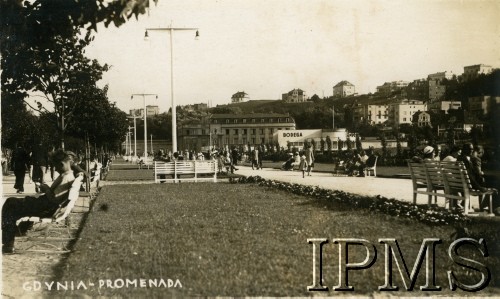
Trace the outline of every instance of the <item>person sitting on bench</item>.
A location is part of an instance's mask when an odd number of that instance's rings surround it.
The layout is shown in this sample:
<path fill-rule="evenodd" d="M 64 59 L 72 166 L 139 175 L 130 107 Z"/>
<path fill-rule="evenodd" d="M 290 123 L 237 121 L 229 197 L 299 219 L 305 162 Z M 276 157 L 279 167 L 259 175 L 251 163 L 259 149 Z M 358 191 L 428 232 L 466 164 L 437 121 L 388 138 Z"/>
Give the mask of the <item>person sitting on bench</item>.
<path fill-rule="evenodd" d="M 66 152 L 62 150 L 57 150 L 53 156 L 53 161 L 55 169 L 61 175 L 54 181 L 50 187 L 45 184 L 39 187 L 44 194 L 38 197 L 27 196 L 23 198 L 19 198 L 11 197 L 6 200 L 2 208 L 2 253 L 13 253 L 16 230 L 16 221 L 21 218 L 27 216 L 48 217 L 52 216 L 62 203 L 66 201 L 70 189 L 75 178 L 75 175 L 72 168 L 73 160 L 71 152 Z M 84 175 L 81 172 L 76 175 Z"/>

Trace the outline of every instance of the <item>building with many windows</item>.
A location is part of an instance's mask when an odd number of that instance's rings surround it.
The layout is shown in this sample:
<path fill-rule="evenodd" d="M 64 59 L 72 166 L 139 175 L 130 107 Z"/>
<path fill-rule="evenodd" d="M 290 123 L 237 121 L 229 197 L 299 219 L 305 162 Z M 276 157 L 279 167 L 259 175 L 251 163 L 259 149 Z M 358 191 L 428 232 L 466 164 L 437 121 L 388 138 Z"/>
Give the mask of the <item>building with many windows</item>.
<path fill-rule="evenodd" d="M 425 111 L 419 111 L 413 114 L 412 122 L 416 124 L 417 124 L 418 127 L 424 127 L 429 126 L 427 127 L 432 127 L 431 120 L 431 115 L 429 112 Z"/>
<path fill-rule="evenodd" d="M 358 104 L 353 108 L 353 112 L 354 120 L 359 123 L 374 124 L 381 124 L 385 122 L 389 119 L 389 104 Z"/>
<path fill-rule="evenodd" d="M 382 85 L 381 86 L 377 86 L 377 93 L 378 93 L 382 95 L 390 96 L 392 93 L 406 89 L 409 84 L 409 82 L 400 80 L 398 81 L 386 82 Z"/>
<path fill-rule="evenodd" d="M 492 66 L 482 64 L 478 64 L 478 65 L 465 66 L 464 68 L 464 72 L 462 75 L 462 79 L 463 81 L 467 81 L 475 78 L 480 74 L 490 74 L 493 70 Z"/>
<path fill-rule="evenodd" d="M 210 119 L 207 117 L 200 120 L 192 120 L 183 122 L 177 124 L 178 150 L 194 150 L 198 151 L 210 145 L 210 133 L 209 129 L 210 125 Z"/>
<path fill-rule="evenodd" d="M 390 122 L 396 126 L 403 124 L 411 124 L 413 115 L 417 112 L 422 111 L 426 111 L 426 104 L 423 103 L 423 101 L 411 100 L 406 99 L 401 101 L 396 102 L 389 105 L 390 113 L 389 118 Z"/>
<path fill-rule="evenodd" d="M 295 122 L 293 118 L 286 114 L 269 114 L 257 113 L 255 114 L 216 114 L 212 115 L 210 123 L 210 129 L 213 145 L 217 146 L 248 145 L 257 145 L 272 142 L 274 133 L 278 130 L 295 130 Z"/>
<path fill-rule="evenodd" d="M 159 113 L 159 107 L 156 105 L 148 105 L 146 106 L 147 116 L 158 115 Z M 144 109 L 142 108 L 140 109 L 133 109 L 129 110 L 129 115 L 133 116 L 135 111 L 135 115 L 138 117 L 143 117 L 144 115 Z"/>
<path fill-rule="evenodd" d="M 239 103 L 247 101 L 249 98 L 248 94 L 243 91 L 239 92 L 238 92 L 232 95 L 231 99 L 231 103 Z"/>
<path fill-rule="evenodd" d="M 356 94 L 355 90 L 355 86 L 349 82 L 344 80 L 336 84 L 333 88 L 333 97 L 342 98 L 354 95 Z"/>
<path fill-rule="evenodd" d="M 448 114 L 448 110 L 453 110 L 460 109 L 462 105 L 461 106 L 461 101 L 436 101 L 429 104 L 428 105 L 428 110 L 435 112 L 443 111 Z"/>
<path fill-rule="evenodd" d="M 286 93 L 282 94 L 282 100 L 287 103 L 294 103 L 305 102 L 307 101 L 306 92 L 300 89 L 294 89 Z"/>
<path fill-rule="evenodd" d="M 444 71 L 446 72 L 440 72 L 428 75 L 428 82 L 429 92 L 428 99 L 432 101 L 440 100 L 444 98 L 446 91 L 446 86 L 444 82 L 446 80 L 452 79 L 453 77 L 453 73 L 448 71 Z"/>
<path fill-rule="evenodd" d="M 188 122 L 178 125 L 178 137 L 179 149 L 199 150 L 207 146 L 217 147 L 215 148 L 248 145 L 259 145 L 263 143 L 267 144 L 273 141 L 273 134 L 279 130 L 295 130 L 295 122 L 293 118 L 286 114 L 272 114 L 257 113 L 255 114 L 214 114 L 203 120 L 197 120 Z"/>

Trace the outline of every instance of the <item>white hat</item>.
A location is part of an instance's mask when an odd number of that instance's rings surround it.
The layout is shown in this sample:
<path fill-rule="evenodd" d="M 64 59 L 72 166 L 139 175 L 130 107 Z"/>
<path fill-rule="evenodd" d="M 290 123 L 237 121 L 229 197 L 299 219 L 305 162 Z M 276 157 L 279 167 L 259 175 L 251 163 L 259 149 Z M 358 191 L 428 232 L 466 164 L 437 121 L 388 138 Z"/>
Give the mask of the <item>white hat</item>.
<path fill-rule="evenodd" d="M 423 153 L 425 154 L 429 154 L 433 152 L 434 150 L 435 149 L 431 146 L 427 146 L 423 149 Z"/>

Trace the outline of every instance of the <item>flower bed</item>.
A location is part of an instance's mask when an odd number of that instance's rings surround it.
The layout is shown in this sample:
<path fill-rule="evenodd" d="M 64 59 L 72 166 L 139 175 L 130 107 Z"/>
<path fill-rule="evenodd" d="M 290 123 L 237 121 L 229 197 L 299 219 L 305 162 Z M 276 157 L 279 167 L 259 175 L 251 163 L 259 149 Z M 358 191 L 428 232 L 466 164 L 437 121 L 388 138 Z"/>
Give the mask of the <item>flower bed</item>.
<path fill-rule="evenodd" d="M 427 224 L 434 225 L 464 224 L 470 221 L 470 218 L 464 216 L 461 210 L 458 209 L 448 210 L 442 207 L 423 205 L 416 205 L 391 198 L 387 198 L 382 196 L 371 197 L 352 194 L 337 190 L 331 190 L 322 188 L 282 182 L 271 180 L 267 180 L 259 176 L 250 176 L 248 177 L 241 177 L 230 182 L 236 183 L 250 183 L 257 184 L 264 187 L 274 188 L 297 194 L 331 201 L 335 204 L 349 207 L 353 209 L 367 209 L 371 211 L 379 212 L 398 217 L 403 217 L 416 220 Z"/>

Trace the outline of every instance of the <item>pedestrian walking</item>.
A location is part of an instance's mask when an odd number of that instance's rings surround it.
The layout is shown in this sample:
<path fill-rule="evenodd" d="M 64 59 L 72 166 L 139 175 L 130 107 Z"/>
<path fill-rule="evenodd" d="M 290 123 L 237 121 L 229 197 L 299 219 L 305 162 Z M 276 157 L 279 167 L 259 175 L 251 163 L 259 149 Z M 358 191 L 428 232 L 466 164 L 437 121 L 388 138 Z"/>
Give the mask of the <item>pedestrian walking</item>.
<path fill-rule="evenodd" d="M 312 175 L 310 174 L 312 170 L 314 163 L 314 152 L 312 147 L 310 146 L 312 145 L 307 145 L 306 149 L 304 153 L 307 164 L 307 168 L 308 176 Z"/>
<path fill-rule="evenodd" d="M 40 140 L 33 149 L 31 159 L 31 164 L 33 168 L 32 179 L 35 184 L 35 189 L 38 194 L 40 191 L 40 186 L 45 183 L 44 175 L 45 176 L 46 169 L 48 165 L 48 152 L 43 146 Z"/>
<path fill-rule="evenodd" d="M 303 179 L 305 176 L 305 172 L 308 171 L 308 165 L 306 156 L 304 152 L 301 152 L 300 155 L 300 161 L 299 168 L 302 172 Z"/>
<path fill-rule="evenodd" d="M 259 151 L 257 147 L 256 146 L 252 152 L 252 170 L 254 169 L 254 165 L 258 170 L 259 168 Z"/>
<path fill-rule="evenodd" d="M 17 191 L 15 191 L 21 195 L 24 191 L 24 183 L 26 171 L 29 169 L 29 156 L 26 150 L 20 145 L 15 149 L 12 159 L 15 178 L 16 176 L 14 187 Z"/>

